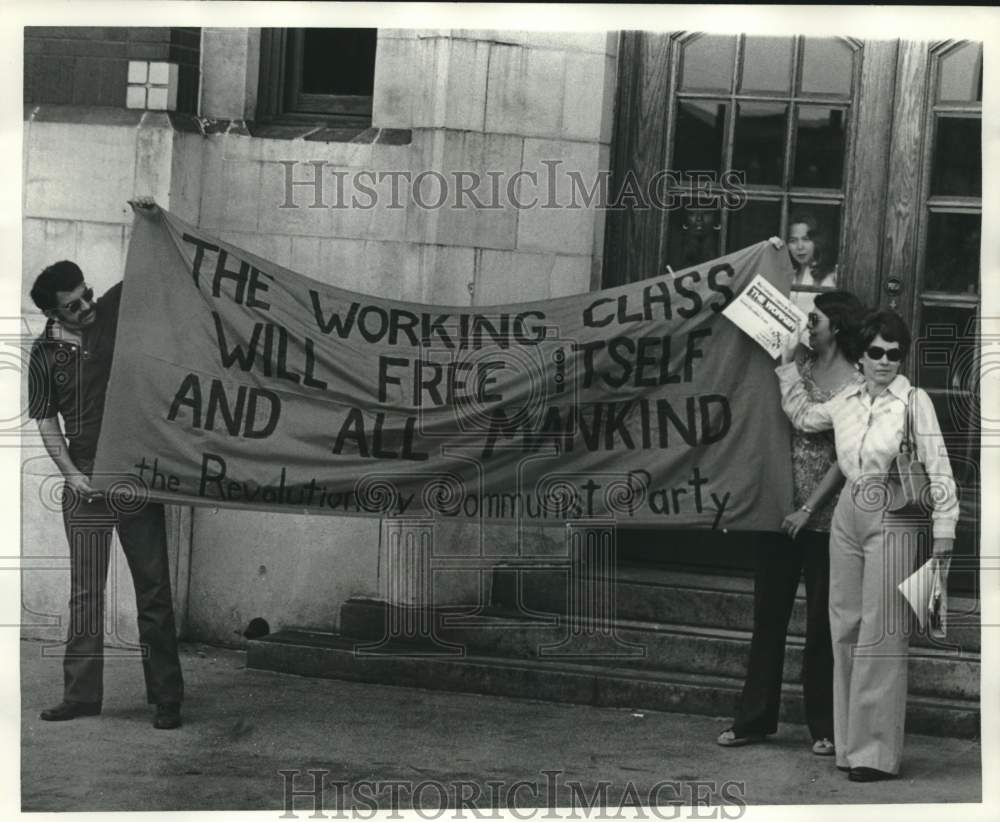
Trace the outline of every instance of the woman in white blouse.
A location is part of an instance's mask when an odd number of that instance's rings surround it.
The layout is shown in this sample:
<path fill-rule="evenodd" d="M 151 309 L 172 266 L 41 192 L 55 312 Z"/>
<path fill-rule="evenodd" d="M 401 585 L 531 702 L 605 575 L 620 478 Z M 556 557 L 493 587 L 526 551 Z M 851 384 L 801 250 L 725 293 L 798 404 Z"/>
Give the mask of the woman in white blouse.
<path fill-rule="evenodd" d="M 811 404 L 794 362 L 777 368 L 784 410 L 796 427 L 805 431 L 834 430 L 837 461 L 847 480 L 835 510 L 831 528 L 829 605 L 834 658 L 834 721 L 837 765 L 854 781 L 874 781 L 897 776 L 902 752 L 907 688 L 907 650 L 913 616 L 896 586 L 915 569 L 917 546 L 926 532 L 926 526 L 885 511 L 884 479 L 901 442 L 908 400 L 917 452 L 936 488 L 931 519 L 934 556 L 951 555 L 958 510 L 954 481 L 935 411 L 928 395 L 898 373 L 912 341 L 903 318 L 885 309 L 868 316 L 862 326 L 859 364 L 865 383 L 845 390 L 825 403 Z"/>
<path fill-rule="evenodd" d="M 837 276 L 836 267 L 829 264 L 828 258 L 829 250 L 826 236 L 815 217 L 807 213 L 792 215 L 789 224 L 787 243 L 789 252 L 795 271 L 792 283 L 792 298 L 806 314 L 811 310 L 815 293 L 799 289 L 812 287 L 833 288 L 837 286 Z"/>

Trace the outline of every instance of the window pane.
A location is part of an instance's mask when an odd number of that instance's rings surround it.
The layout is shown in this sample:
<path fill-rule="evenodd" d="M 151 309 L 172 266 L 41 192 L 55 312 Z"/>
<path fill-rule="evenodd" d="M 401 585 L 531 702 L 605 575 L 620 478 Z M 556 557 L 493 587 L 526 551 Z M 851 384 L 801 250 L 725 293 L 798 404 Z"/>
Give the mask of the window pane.
<path fill-rule="evenodd" d="M 978 342 L 976 310 L 972 308 L 941 306 L 924 306 L 919 334 L 915 335 L 911 354 L 917 384 L 931 393 L 941 430 L 944 435 L 956 480 L 960 483 L 974 482 L 978 477 L 978 446 L 981 413 L 980 396 L 981 352 Z"/>
<path fill-rule="evenodd" d="M 719 174 L 721 170 L 721 158 L 727 105 L 722 103 L 680 100 L 677 106 L 676 130 L 673 169 L 684 172 L 705 171 Z"/>
<path fill-rule="evenodd" d="M 355 95 L 369 96 L 373 94 L 374 67 L 377 33 L 377 29 L 359 29 L 311 28 L 304 30 L 302 64 L 302 92 L 310 94 Z"/>
<path fill-rule="evenodd" d="M 804 94 L 823 94 L 839 96 L 850 96 L 852 84 L 853 66 L 853 50 L 843 42 L 832 38 L 826 39 L 806 38 L 804 44 L 801 89 Z"/>
<path fill-rule="evenodd" d="M 959 394 L 955 392 L 932 392 L 931 397 L 949 456 L 953 474 L 958 487 L 960 502 L 960 518 L 966 526 L 972 525 L 970 520 L 978 513 L 972 502 L 976 495 L 980 472 L 978 440 L 980 429 L 978 396 L 974 394 Z"/>
<path fill-rule="evenodd" d="M 927 258 L 924 290 L 957 293 L 979 293 L 981 214 L 970 214 L 933 212 L 929 215 L 927 237 Z"/>
<path fill-rule="evenodd" d="M 744 92 L 781 92 L 788 93 L 790 89 L 791 71 L 792 38 L 746 36 L 740 90 Z"/>
<path fill-rule="evenodd" d="M 794 186 L 841 189 L 843 182 L 843 174 L 845 155 L 845 111 L 819 106 L 799 106 L 797 110 L 797 138 L 793 179 Z"/>
<path fill-rule="evenodd" d="M 779 202 L 749 200 L 741 209 L 728 212 L 727 252 L 731 252 L 760 242 L 778 234 L 780 230 L 780 217 L 781 207 Z"/>
<path fill-rule="evenodd" d="M 938 96 L 938 102 L 974 102 L 982 100 L 982 45 L 977 43 L 967 43 L 941 59 Z"/>
<path fill-rule="evenodd" d="M 976 309 L 972 307 L 925 305 L 922 310 L 920 333 L 914 337 L 913 350 L 913 362 L 919 385 L 926 389 L 943 389 L 976 392 L 978 384 L 978 361 L 976 341 Z"/>
<path fill-rule="evenodd" d="M 792 200 L 790 204 L 788 226 L 785 239 L 789 246 L 794 265 L 798 268 L 803 262 L 796 259 L 791 253 L 791 238 L 793 226 L 805 224 L 808 228 L 808 238 L 812 245 L 812 259 L 803 261 L 810 266 L 813 279 L 824 280 L 831 272 L 835 272 L 839 261 L 839 243 L 841 216 L 841 206 L 837 204 L 830 204 L 807 202 Z M 795 233 L 803 234 L 801 230 Z"/>
<path fill-rule="evenodd" d="M 931 189 L 931 195 L 950 195 L 980 197 L 982 190 L 982 149 L 981 142 L 982 132 L 981 121 L 977 118 L 968 118 L 939 116 L 936 123 Z"/>
<path fill-rule="evenodd" d="M 732 85 L 732 77 L 735 59 L 736 38 L 732 36 L 704 35 L 685 45 L 683 49 L 682 75 L 681 88 L 688 91 L 697 90 L 730 92 Z"/>
<path fill-rule="evenodd" d="M 746 173 L 746 184 L 782 185 L 785 139 L 788 106 L 783 104 L 759 103 L 738 103 L 732 166 L 733 170 Z"/>
<path fill-rule="evenodd" d="M 670 213 L 668 241 L 668 263 L 675 272 L 685 268 L 691 267 L 720 256 L 720 219 L 719 212 L 714 209 L 687 208 L 674 210 Z"/>

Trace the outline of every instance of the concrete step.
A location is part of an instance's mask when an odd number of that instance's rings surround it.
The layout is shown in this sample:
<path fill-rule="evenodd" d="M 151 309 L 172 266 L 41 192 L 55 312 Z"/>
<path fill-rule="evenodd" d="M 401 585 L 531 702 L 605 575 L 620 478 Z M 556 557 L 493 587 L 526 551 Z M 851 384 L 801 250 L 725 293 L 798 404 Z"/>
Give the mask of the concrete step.
<path fill-rule="evenodd" d="M 456 653 L 442 655 L 442 649 L 416 642 L 393 642 L 373 651 L 371 642 L 313 630 L 285 629 L 247 644 L 247 663 L 250 668 L 317 677 L 592 705 L 720 716 L 720 725 L 731 718 L 743 682 L 739 678 L 637 669 L 625 670 L 575 662 L 493 657 Z M 908 732 L 975 739 L 981 734 L 978 702 L 911 695 L 907 707 Z M 789 685 L 783 691 L 781 721 L 803 722 L 801 688 Z"/>
<path fill-rule="evenodd" d="M 614 606 L 616 618 L 641 622 L 701 626 L 750 631 L 753 623 L 753 578 L 676 571 L 652 566 L 622 566 L 617 569 Z M 568 577 L 565 568 L 539 568 L 520 573 L 501 568 L 494 572 L 492 604 L 508 610 L 529 613 L 566 613 Z M 948 639 L 938 641 L 926 634 L 913 635 L 910 645 L 950 651 L 959 654 L 980 653 L 980 617 L 978 601 L 972 598 L 951 596 L 949 600 Z M 787 633 L 793 636 L 804 636 L 806 619 L 804 585 L 800 585 Z"/>
<path fill-rule="evenodd" d="M 443 609 L 433 614 L 433 636 L 442 642 L 459 647 L 476 656 L 550 660 L 570 660 L 599 666 L 724 676 L 740 679 L 745 675 L 751 632 L 731 629 L 618 620 L 612 630 L 573 630 L 564 617 L 533 618 L 514 613 Z M 911 649 L 909 668 L 909 693 L 960 699 L 978 700 L 980 692 L 980 662 L 978 654 L 961 654 L 926 647 Z M 374 642 L 389 636 L 388 624 L 412 626 L 421 615 L 411 609 L 391 608 L 375 600 L 350 600 L 342 607 L 340 629 L 345 635 Z M 786 641 L 784 680 L 789 683 L 800 682 L 804 639 L 793 636 Z M 431 637 L 429 624 L 421 636 Z"/>

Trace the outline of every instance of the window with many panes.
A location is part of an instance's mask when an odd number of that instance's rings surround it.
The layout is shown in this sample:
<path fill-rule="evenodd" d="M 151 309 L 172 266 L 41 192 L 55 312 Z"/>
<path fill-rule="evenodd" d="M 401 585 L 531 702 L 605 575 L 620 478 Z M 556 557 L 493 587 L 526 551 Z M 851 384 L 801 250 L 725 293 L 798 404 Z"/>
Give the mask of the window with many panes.
<path fill-rule="evenodd" d="M 982 113 L 983 51 L 982 43 L 949 42 L 936 45 L 931 52 L 928 114 L 923 182 L 920 241 L 918 249 L 916 303 L 914 307 L 915 348 L 912 360 L 915 381 L 931 395 L 944 433 L 961 499 L 961 528 L 973 530 L 979 506 L 980 352 L 980 250 L 982 202 Z"/>
<path fill-rule="evenodd" d="M 710 230 L 715 232 L 715 251 L 721 255 L 774 235 L 785 236 L 792 216 L 811 214 L 826 236 L 826 264 L 836 266 L 840 241 L 843 207 L 848 180 L 849 128 L 859 82 L 860 43 L 842 38 L 731 36 L 696 34 L 680 37 L 675 50 L 668 139 L 669 167 L 689 180 L 700 171 L 721 181 L 728 170 L 743 174 L 746 201 L 743 207 L 714 213 Z M 683 247 L 691 235 L 690 217 L 681 210 L 670 214 L 666 243 L 668 263 L 675 268 L 684 263 Z"/>

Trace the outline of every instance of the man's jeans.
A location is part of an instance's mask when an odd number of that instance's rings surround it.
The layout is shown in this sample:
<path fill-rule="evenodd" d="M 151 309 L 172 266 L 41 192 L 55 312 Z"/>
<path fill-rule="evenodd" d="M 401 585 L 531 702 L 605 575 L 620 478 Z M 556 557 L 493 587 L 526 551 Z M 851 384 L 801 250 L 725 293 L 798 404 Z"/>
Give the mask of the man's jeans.
<path fill-rule="evenodd" d="M 64 659 L 64 700 L 101 703 L 103 698 L 103 647 L 106 582 L 113 528 L 117 528 L 135 587 L 139 634 L 148 703 L 180 702 L 184 694 L 172 601 L 165 531 L 165 518 L 163 505 L 140 500 L 130 505 L 102 500 L 85 501 L 67 486 L 63 496 L 63 516 L 71 557 L 70 621 Z"/>

